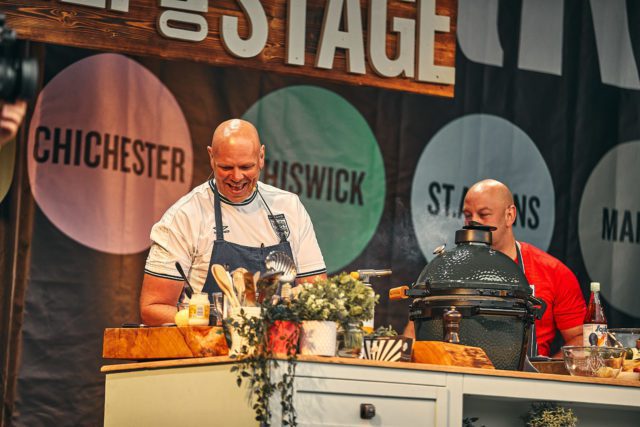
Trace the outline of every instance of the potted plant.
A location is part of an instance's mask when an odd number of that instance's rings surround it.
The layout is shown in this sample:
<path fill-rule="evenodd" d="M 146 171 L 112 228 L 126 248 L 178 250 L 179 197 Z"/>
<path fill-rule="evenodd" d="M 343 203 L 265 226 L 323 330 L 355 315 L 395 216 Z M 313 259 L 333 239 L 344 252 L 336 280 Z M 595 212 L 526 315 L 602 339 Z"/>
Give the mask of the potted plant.
<path fill-rule="evenodd" d="M 543 401 L 532 403 L 531 408 L 522 418 L 527 427 L 574 427 L 578 424 L 578 420 L 571 408 L 566 408 L 554 402 Z"/>
<path fill-rule="evenodd" d="M 300 354 L 309 354 L 329 356 L 335 356 L 336 346 L 337 321 L 345 318 L 347 313 L 344 303 L 344 291 L 338 288 L 337 284 L 330 280 L 322 280 L 318 279 L 313 282 L 300 285 L 298 294 L 293 303 L 302 321 L 301 327 Z"/>
<path fill-rule="evenodd" d="M 232 355 L 238 362 L 230 369 L 237 374 L 237 382 L 239 386 L 246 381 L 255 402 L 256 420 L 268 426 L 271 419 L 270 399 L 274 392 L 279 391 L 281 396 L 282 419 L 284 425 L 296 425 L 296 414 L 293 402 L 293 391 L 296 362 L 296 343 L 298 335 L 298 326 L 302 320 L 300 347 L 302 354 L 310 354 L 335 355 L 337 323 L 352 322 L 361 325 L 362 321 L 371 317 L 376 299 L 372 290 L 344 273 L 326 280 L 318 280 L 297 287 L 296 298 L 291 299 L 284 292 L 279 304 L 273 305 L 270 298 L 261 305 L 261 317 L 251 316 L 249 312 L 241 309 L 238 317 L 227 319 L 227 323 L 242 339 L 242 345 L 236 355 Z M 278 381 L 272 378 L 272 369 L 277 367 L 282 361 L 274 358 L 275 355 L 286 356 L 286 370 Z M 322 331 L 330 333 L 323 338 Z"/>
<path fill-rule="evenodd" d="M 283 297 L 279 304 L 269 304 L 263 313 L 264 322 L 267 324 L 267 344 L 272 354 L 276 356 L 294 356 L 297 352 L 297 348 L 300 331 L 300 317 L 296 305 L 291 303 L 290 296 L 290 285 L 284 284 L 282 293 Z M 285 289 L 288 285 L 289 289 Z"/>
<path fill-rule="evenodd" d="M 337 325 L 340 324 L 344 330 L 360 334 L 355 344 L 360 350 L 362 342 L 361 326 L 363 321 L 372 317 L 374 306 L 378 298 L 370 287 L 346 273 L 342 273 L 326 279 L 319 279 L 311 283 L 307 283 L 302 285 L 294 304 L 302 322 L 300 349 L 301 354 L 311 354 L 331 356 L 335 355 L 337 331 Z"/>
<path fill-rule="evenodd" d="M 231 371 L 237 373 L 237 385 L 241 386 L 243 382 L 247 383 L 254 402 L 253 407 L 256 414 L 256 419 L 262 425 L 270 425 L 271 419 L 270 398 L 276 391 L 280 392 L 283 425 L 297 426 L 295 408 L 293 404 L 294 383 L 296 364 L 296 347 L 298 336 L 298 316 L 296 310 L 289 305 L 284 303 L 273 305 L 270 300 L 264 302 L 261 306 L 261 317 L 250 316 L 242 308 L 238 317 L 226 319 L 227 326 L 231 327 L 242 338 L 243 344 L 237 353 L 229 356 L 236 359 L 236 363 L 232 366 Z M 282 362 L 273 356 L 286 356 L 286 367 L 280 379 L 273 379 L 272 370 L 279 367 Z M 294 324 L 294 335 L 288 336 L 282 332 L 289 329 L 284 324 Z"/>
<path fill-rule="evenodd" d="M 373 317 L 375 304 L 377 304 L 379 297 L 370 286 L 366 285 L 361 281 L 346 273 L 342 273 L 332 277 L 328 281 L 336 283 L 337 287 L 342 290 L 344 305 L 346 312 L 345 316 L 339 321 L 342 331 L 341 347 L 338 353 L 342 356 L 351 357 L 357 357 L 360 355 L 363 345 L 364 332 L 362 328 L 363 322 Z"/>

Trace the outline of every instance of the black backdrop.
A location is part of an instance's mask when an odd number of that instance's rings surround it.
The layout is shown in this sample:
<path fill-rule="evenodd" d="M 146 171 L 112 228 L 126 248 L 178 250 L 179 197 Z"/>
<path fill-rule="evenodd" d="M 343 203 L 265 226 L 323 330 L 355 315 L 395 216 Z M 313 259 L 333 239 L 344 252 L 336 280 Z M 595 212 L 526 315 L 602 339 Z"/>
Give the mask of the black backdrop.
<path fill-rule="evenodd" d="M 640 139 L 638 122 L 640 99 L 638 92 L 602 83 L 589 3 L 571 0 L 565 3 L 562 76 L 518 69 L 518 37 L 522 2 L 500 2 L 498 28 L 504 54 L 503 66 L 486 65 L 468 60 L 459 47 L 457 58 L 455 99 L 446 99 L 367 88 L 346 86 L 237 69 L 218 69 L 194 63 L 169 63 L 151 58 L 133 58 L 153 72 L 174 94 L 187 118 L 194 146 L 193 186 L 205 180 L 210 172 L 204 149 L 216 124 L 228 118 L 241 116 L 257 99 L 280 88 L 301 84 L 320 86 L 341 95 L 361 113 L 376 136 L 384 161 L 386 176 L 386 195 L 381 221 L 368 246 L 345 270 L 374 266 L 393 268 L 393 278 L 374 282 L 383 299 L 376 313 L 376 325 L 391 324 L 397 329 L 402 329 L 408 312 L 406 303 L 388 303 L 384 290 L 393 285 L 413 282 L 426 262 L 415 238 L 411 218 L 411 189 L 414 170 L 425 145 L 436 132 L 456 118 L 473 113 L 490 114 L 504 118 L 522 129 L 536 144 L 549 169 L 555 192 L 555 226 L 548 252 L 564 261 L 576 274 L 586 296 L 590 279 L 581 252 L 578 234 L 578 210 L 585 185 L 593 169 L 610 149 L 625 141 Z M 100 374 L 102 329 L 138 319 L 137 302 L 146 252 L 125 256 L 107 254 L 84 247 L 63 234 L 36 208 L 19 357 L 18 378 L 13 423 L 17 425 L 99 425 L 102 421 L 104 377 Z M 46 46 L 45 83 L 66 66 L 95 52 L 52 46 Z M 640 318 L 629 316 L 607 305 L 610 326 L 640 326 Z M 640 47 L 640 35 L 634 22 L 640 17 L 640 8 L 630 3 L 628 9 L 631 41 L 636 53 Z"/>

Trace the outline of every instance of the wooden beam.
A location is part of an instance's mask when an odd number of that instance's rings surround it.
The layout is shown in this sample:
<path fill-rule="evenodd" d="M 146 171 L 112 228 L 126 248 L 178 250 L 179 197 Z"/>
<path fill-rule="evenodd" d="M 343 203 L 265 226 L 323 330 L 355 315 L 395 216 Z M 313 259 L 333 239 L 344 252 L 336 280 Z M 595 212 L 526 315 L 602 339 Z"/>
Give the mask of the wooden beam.
<path fill-rule="evenodd" d="M 221 32 L 222 16 L 230 16 L 238 18 L 238 35 L 246 40 L 251 34 L 251 26 L 246 14 L 239 6 L 239 0 L 220 0 L 209 2 L 205 12 L 182 12 L 200 18 L 206 23 L 206 37 L 201 41 L 187 41 L 161 36 L 160 20 L 169 9 L 161 7 L 162 0 L 121 0 L 128 5 L 128 12 L 110 10 L 115 1 L 91 0 L 105 4 L 104 8 L 68 3 L 70 1 L 80 3 L 87 0 L 33 0 L 26 4 L 21 0 L 0 0 L 0 5 L 7 18 L 8 25 L 15 30 L 20 38 L 47 43 L 136 55 L 160 57 L 169 60 L 185 60 L 208 63 L 217 66 L 237 66 L 297 76 L 303 76 L 363 86 L 373 86 L 416 93 L 452 97 L 454 93 L 453 83 L 418 81 L 418 45 L 426 46 L 430 38 L 434 41 L 433 58 L 427 58 L 427 63 L 450 68 L 455 67 L 456 25 L 457 0 L 435 0 L 435 13 L 440 16 L 449 17 L 449 31 L 424 31 L 423 38 L 419 39 L 419 8 L 433 0 L 387 0 L 386 7 L 386 51 L 388 58 L 398 57 L 398 33 L 391 31 L 394 19 L 403 18 L 414 22 L 415 37 L 412 41 L 414 61 L 413 77 L 383 77 L 374 66 L 367 44 L 370 32 L 368 16 L 372 0 L 360 0 L 360 6 L 365 62 L 365 74 L 358 74 L 348 71 L 346 49 L 337 48 L 331 70 L 316 66 L 327 4 L 332 0 L 306 0 L 305 45 L 304 65 L 287 64 L 287 30 L 289 26 L 288 5 L 290 0 L 260 0 L 268 22 L 268 37 L 265 45 L 255 57 L 243 58 L 234 55 L 225 44 Z M 173 28 L 193 30 L 192 26 L 173 22 Z"/>

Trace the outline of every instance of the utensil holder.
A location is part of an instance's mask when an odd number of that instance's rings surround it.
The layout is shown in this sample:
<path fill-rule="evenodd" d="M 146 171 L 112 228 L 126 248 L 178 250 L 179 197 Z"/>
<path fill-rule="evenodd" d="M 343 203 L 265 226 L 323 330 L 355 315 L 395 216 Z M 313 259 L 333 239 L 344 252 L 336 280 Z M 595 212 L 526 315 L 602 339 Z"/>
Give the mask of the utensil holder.
<path fill-rule="evenodd" d="M 243 311 L 245 319 L 257 318 L 261 317 L 261 307 L 233 307 L 229 309 L 229 316 L 234 324 L 237 322 L 240 324 L 244 321 L 242 315 Z M 249 345 L 247 339 L 241 336 L 233 325 L 228 328 L 231 335 L 231 342 L 230 355 L 237 355 L 243 353 L 242 348 Z M 254 351 L 253 347 L 247 347 L 247 353 L 250 354 Z"/>

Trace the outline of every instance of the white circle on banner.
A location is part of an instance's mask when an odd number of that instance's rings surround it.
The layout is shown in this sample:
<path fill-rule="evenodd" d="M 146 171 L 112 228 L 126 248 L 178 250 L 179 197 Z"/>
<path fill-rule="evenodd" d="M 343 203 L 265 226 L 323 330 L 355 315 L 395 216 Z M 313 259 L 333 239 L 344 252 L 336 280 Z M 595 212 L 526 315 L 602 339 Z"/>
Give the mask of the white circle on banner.
<path fill-rule="evenodd" d="M 462 211 L 464 196 L 469 187 L 479 180 L 491 178 L 505 183 L 513 192 L 518 212 L 514 230 L 517 239 L 528 242 L 544 250 L 548 248 L 554 228 L 555 211 L 554 188 L 547 165 L 534 143 L 520 128 L 500 117 L 483 114 L 472 114 L 452 121 L 435 134 L 424 150 L 419 160 L 413 179 L 411 197 L 411 207 L 413 226 L 421 251 L 428 260 L 434 257 L 433 250 L 444 243 L 451 249 L 454 245 L 455 231 L 461 228 L 464 222 Z"/>
<path fill-rule="evenodd" d="M 116 254 L 136 253 L 148 248 L 150 229 L 168 207 L 191 188 L 193 158 L 189 128 L 180 107 L 171 92 L 148 70 L 133 60 L 118 54 L 98 54 L 73 63 L 53 78 L 40 93 L 29 129 L 28 144 L 28 170 L 31 187 L 36 202 L 50 221 L 70 238 L 93 249 Z"/>
<path fill-rule="evenodd" d="M 631 316 L 637 316 L 640 305 L 640 288 L 637 281 L 640 275 L 640 199 L 638 184 L 640 180 L 640 140 L 621 144 L 610 150 L 600 161 L 591 174 L 586 184 L 580 204 L 578 229 L 580 246 L 586 268 L 591 280 L 600 282 L 602 292 L 609 304 L 619 310 Z"/>

